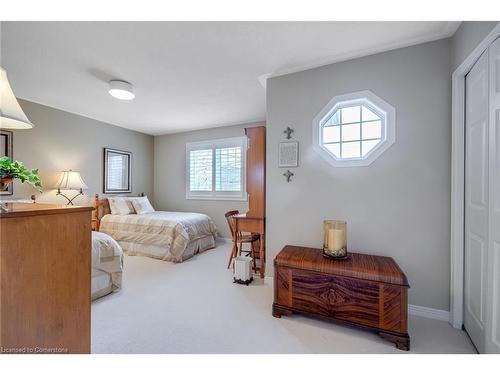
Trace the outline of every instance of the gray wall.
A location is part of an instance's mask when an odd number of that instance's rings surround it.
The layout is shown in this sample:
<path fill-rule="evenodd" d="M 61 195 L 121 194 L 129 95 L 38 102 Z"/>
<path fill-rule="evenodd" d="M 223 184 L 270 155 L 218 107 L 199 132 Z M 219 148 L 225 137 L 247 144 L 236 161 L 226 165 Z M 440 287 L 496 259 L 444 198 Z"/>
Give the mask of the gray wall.
<path fill-rule="evenodd" d="M 14 197 L 21 198 L 29 197 L 32 193 L 37 193 L 39 202 L 66 203 L 64 198 L 55 196 L 56 191 L 54 187 L 57 181 L 60 171 L 70 169 L 79 171 L 89 188 L 85 197 L 79 197 L 74 204 L 89 204 L 96 191 L 102 195 L 103 183 L 103 147 L 110 147 L 133 152 L 132 171 L 132 186 L 134 194 L 144 192 L 153 198 L 153 152 L 154 142 L 152 136 L 147 135 L 77 115 L 27 101 L 19 100 L 20 104 L 24 111 L 36 128 L 29 130 L 14 130 L 14 158 L 23 162 L 30 168 L 39 168 L 42 180 L 44 184 L 43 194 L 38 193 L 28 185 L 15 182 L 14 189 Z"/>
<path fill-rule="evenodd" d="M 244 201 L 204 200 L 189 200 L 185 198 L 186 188 L 186 143 L 200 141 L 241 136 L 245 135 L 244 128 L 260 124 L 244 124 L 240 125 L 215 128 L 204 130 L 159 136 L 155 136 L 155 166 L 154 170 L 155 180 L 154 187 L 156 208 L 163 210 L 197 212 L 206 214 L 213 218 L 221 236 L 230 238 L 230 232 L 224 216 L 225 212 L 235 209 L 245 213 L 248 209 L 248 203 Z"/>
<path fill-rule="evenodd" d="M 323 238 L 322 221 L 326 219 L 345 219 L 348 223 L 348 250 L 391 256 L 397 261 L 407 275 L 411 285 L 409 303 L 447 310 L 449 306 L 450 252 L 449 247 L 450 213 L 450 152 L 451 148 L 450 107 L 451 86 L 450 77 L 450 40 L 446 39 L 348 61 L 271 79 L 267 83 L 267 259 L 271 260 L 285 244 L 292 244 L 321 247 Z M 368 167 L 334 168 L 312 150 L 312 120 L 334 95 L 370 89 L 396 108 L 396 143 Z M 300 142 L 299 167 L 292 170 L 295 174 L 290 183 L 286 183 L 278 164 L 278 143 L 283 140 L 283 129 L 289 125 L 295 129 L 294 138 Z M 267 275 L 272 275 L 272 262 L 268 261 Z"/>
<path fill-rule="evenodd" d="M 467 21 L 462 23 L 452 38 L 451 49 L 451 71 L 453 72 L 461 63 L 484 38 L 498 23 L 498 21 Z"/>
<path fill-rule="evenodd" d="M 451 73 L 495 26 L 498 22 L 463 22 L 452 38 L 361 58 L 271 79 L 267 82 L 267 241 L 268 275 L 272 275 L 272 259 L 285 243 L 322 247 L 322 219 L 339 218 L 348 220 L 348 245 L 351 250 L 393 256 L 410 279 L 410 303 L 447 310 L 449 306 L 450 146 L 451 138 L 450 117 Z M 102 148 L 107 146 L 133 151 L 133 193 L 146 192 L 152 199 L 157 209 L 206 213 L 214 219 L 222 236 L 230 237 L 223 213 L 231 209 L 248 210 L 247 202 L 235 201 L 185 200 L 185 143 L 190 142 L 244 135 L 243 125 L 153 137 L 33 103 L 20 100 L 21 105 L 30 119 L 38 126 L 30 131 L 14 131 L 14 157 L 25 162 L 30 167 L 39 167 L 46 187 L 39 201 L 62 202 L 51 188 L 57 178 L 57 172 L 64 169 L 79 170 L 89 187 L 88 195 L 102 191 Z M 366 89 L 370 89 L 397 108 L 396 143 L 368 167 L 346 168 L 333 168 L 312 150 L 312 119 L 334 95 Z M 282 130 L 289 125 L 295 129 L 294 138 L 300 142 L 300 163 L 291 182 L 287 184 L 278 166 L 278 143 L 283 140 Z M 35 190 L 15 183 L 15 197 L 28 197 Z M 77 203 L 86 203 L 89 199 L 79 199 Z"/>

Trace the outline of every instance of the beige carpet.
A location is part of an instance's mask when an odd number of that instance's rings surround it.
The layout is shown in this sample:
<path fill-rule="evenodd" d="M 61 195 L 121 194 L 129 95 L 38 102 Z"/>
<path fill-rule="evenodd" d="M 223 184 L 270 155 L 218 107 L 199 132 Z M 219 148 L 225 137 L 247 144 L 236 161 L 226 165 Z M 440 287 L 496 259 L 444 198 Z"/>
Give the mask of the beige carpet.
<path fill-rule="evenodd" d="M 406 353 L 396 349 L 392 344 L 379 338 L 376 334 L 298 315 L 276 319 L 271 316 L 272 292 L 272 279 L 258 280 L 248 286 L 233 284 L 231 273 L 225 268 L 229 251 L 229 244 L 221 244 L 216 248 L 199 255 L 181 264 L 175 264 L 143 257 L 126 256 L 122 290 L 93 302 L 92 307 L 92 353 L 399 353 Z M 445 322 L 410 316 L 411 353 L 475 353 L 474 349 L 464 332 L 454 329 Z"/>

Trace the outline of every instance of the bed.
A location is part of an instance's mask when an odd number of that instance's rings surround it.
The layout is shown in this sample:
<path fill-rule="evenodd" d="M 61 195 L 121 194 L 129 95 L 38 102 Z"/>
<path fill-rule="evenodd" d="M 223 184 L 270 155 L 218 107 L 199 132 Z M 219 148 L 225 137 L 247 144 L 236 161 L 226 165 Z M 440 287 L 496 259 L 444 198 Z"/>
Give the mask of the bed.
<path fill-rule="evenodd" d="M 215 242 L 217 231 L 215 224 L 209 216 L 197 213 L 158 211 L 140 214 L 112 215 L 107 198 L 100 199 L 96 193 L 95 204 L 95 225 L 98 230 L 114 238 L 128 255 L 140 255 L 173 262 L 182 262 L 198 254 L 216 246 Z"/>
<path fill-rule="evenodd" d="M 108 235 L 100 232 L 92 231 L 92 267 L 91 296 L 92 300 L 102 297 L 115 291 L 121 288 L 122 282 L 123 258 L 123 253 L 121 248 L 117 242 Z"/>

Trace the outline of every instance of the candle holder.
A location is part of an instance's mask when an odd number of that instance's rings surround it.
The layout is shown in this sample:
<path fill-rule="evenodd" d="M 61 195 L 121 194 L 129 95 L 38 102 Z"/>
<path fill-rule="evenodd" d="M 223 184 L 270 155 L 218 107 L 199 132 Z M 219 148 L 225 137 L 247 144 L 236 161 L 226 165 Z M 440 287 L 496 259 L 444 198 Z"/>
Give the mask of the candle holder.
<path fill-rule="evenodd" d="M 339 260 L 346 259 L 347 257 L 347 224 L 345 221 L 333 220 L 324 220 L 324 236 L 323 255 L 328 258 Z"/>

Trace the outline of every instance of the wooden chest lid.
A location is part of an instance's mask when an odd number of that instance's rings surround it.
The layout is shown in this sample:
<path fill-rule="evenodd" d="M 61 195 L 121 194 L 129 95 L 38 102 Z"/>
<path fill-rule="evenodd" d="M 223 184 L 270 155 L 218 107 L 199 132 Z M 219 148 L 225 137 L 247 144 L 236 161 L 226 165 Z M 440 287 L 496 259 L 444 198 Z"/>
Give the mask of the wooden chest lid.
<path fill-rule="evenodd" d="M 329 274 L 398 285 L 409 286 L 407 278 L 398 265 L 392 258 L 388 257 L 348 252 L 348 259 L 344 260 L 333 260 L 323 257 L 322 249 L 286 245 L 275 258 L 275 266 L 282 266 L 319 272 Z"/>

